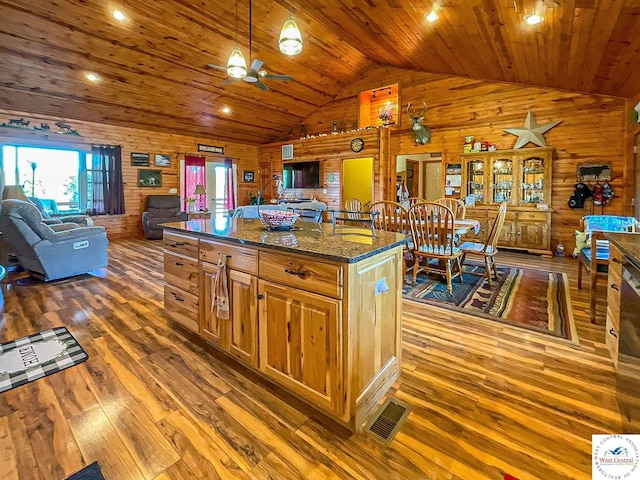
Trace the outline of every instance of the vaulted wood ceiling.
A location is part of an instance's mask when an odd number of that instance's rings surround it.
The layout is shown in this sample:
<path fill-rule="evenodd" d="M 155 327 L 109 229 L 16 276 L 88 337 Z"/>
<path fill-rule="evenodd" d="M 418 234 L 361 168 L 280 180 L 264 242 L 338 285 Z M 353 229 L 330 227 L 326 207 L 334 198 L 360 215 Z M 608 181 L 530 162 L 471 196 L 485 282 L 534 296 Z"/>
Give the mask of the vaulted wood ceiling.
<path fill-rule="evenodd" d="M 279 52 L 277 42 L 281 28 L 288 15 L 289 3 L 282 0 L 252 0 L 252 58 L 260 58 L 269 73 L 293 75 L 292 82 L 265 81 L 271 89 L 265 92 L 241 80 L 224 86 L 226 72 L 206 67 L 210 63 L 225 65 L 235 40 L 235 0 L 127 0 L 121 3 L 104 0 L 0 0 L 0 108 L 44 114 L 67 119 L 78 119 L 257 144 L 278 140 L 315 110 L 331 101 L 342 89 L 378 65 L 504 81 L 629 98 L 640 91 L 640 0 L 463 0 L 294 0 L 290 7 L 304 37 L 303 53 L 289 58 Z M 238 0 L 238 42 L 248 58 L 248 0 Z M 544 12 L 545 23 L 531 28 L 521 18 L 535 8 Z M 95 85 L 85 81 L 84 72 L 96 72 L 102 80 Z M 124 23 L 117 22 L 110 13 L 117 7 L 128 16 Z M 436 7 L 440 20 L 429 24 L 423 17 Z M 220 112 L 224 105 L 233 109 L 230 115 Z"/>

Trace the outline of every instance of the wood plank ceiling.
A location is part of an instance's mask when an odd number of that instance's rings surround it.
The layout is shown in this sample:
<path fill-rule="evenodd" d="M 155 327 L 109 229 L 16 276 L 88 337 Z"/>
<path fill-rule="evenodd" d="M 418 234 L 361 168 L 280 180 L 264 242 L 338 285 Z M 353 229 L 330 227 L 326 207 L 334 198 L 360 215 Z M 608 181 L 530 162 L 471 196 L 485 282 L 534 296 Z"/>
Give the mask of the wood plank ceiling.
<path fill-rule="evenodd" d="M 252 58 L 260 58 L 269 73 L 293 75 L 292 82 L 266 81 L 271 90 L 265 92 L 241 80 L 224 85 L 226 72 L 206 67 L 210 62 L 224 66 L 235 42 L 235 1 L 143 0 L 112 1 L 101 0 L 0 0 L 0 108 L 46 115 L 258 144 L 279 140 L 317 109 L 331 101 L 342 89 L 380 64 L 427 72 L 451 74 L 629 98 L 640 91 L 640 0 L 495 0 L 435 1 L 411 0 L 294 0 L 290 7 L 304 37 L 303 53 L 289 58 L 279 52 L 277 42 L 281 28 L 288 15 L 289 4 L 283 0 L 252 0 Z M 248 0 L 238 0 L 238 42 L 246 58 L 249 54 Z M 545 23 L 531 28 L 521 18 L 536 8 L 545 15 Z M 114 8 L 120 8 L 128 18 L 121 24 L 110 15 Z M 435 7 L 441 19 L 429 24 L 423 17 Z M 91 85 L 84 77 L 84 72 L 97 72 L 101 81 Z M 221 113 L 223 105 L 232 108 L 232 114 Z"/>

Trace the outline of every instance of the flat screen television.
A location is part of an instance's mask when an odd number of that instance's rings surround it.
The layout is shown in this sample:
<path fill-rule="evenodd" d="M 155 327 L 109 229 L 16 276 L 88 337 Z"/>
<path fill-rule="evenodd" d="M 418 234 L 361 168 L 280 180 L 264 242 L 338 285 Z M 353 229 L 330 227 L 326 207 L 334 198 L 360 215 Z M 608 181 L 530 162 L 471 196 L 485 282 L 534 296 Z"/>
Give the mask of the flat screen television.
<path fill-rule="evenodd" d="M 283 169 L 283 180 L 284 188 L 319 188 L 320 184 L 320 161 L 313 161 L 309 162 L 285 163 Z"/>

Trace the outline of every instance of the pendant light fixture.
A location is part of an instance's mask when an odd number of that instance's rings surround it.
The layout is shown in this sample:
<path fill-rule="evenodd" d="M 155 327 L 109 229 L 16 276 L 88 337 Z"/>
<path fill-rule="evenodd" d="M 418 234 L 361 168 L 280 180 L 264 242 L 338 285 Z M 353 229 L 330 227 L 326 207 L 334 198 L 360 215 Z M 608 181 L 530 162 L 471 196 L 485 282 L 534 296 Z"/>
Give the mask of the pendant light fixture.
<path fill-rule="evenodd" d="M 227 63 L 227 73 L 230 77 L 235 78 L 242 78 L 246 76 L 247 72 L 247 67 L 245 59 L 239 47 L 237 42 L 238 34 L 238 0 L 236 0 L 236 25 L 235 40 L 236 44 L 234 49 L 231 54 Z"/>
<path fill-rule="evenodd" d="M 283 54 L 292 56 L 298 54 L 302 51 L 303 43 L 301 33 L 292 16 L 291 7 L 289 8 L 289 17 L 282 28 L 279 40 L 279 46 L 280 50 Z"/>

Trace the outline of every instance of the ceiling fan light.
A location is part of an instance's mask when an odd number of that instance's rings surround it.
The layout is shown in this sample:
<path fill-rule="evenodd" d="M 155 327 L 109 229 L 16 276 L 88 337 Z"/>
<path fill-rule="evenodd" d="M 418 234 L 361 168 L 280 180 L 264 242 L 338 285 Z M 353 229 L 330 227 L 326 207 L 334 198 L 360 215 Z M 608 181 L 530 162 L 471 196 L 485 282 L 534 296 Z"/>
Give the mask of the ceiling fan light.
<path fill-rule="evenodd" d="M 302 50 L 303 45 L 301 33 L 297 25 L 291 16 L 290 16 L 283 26 L 279 40 L 279 47 L 281 52 L 286 55 L 298 55 Z"/>
<path fill-rule="evenodd" d="M 246 76 L 247 72 L 247 67 L 245 59 L 240 49 L 237 46 L 232 52 L 229 58 L 227 65 L 227 73 L 230 77 L 235 78 L 242 78 Z"/>
<path fill-rule="evenodd" d="M 525 22 L 530 25 L 535 25 L 543 22 L 544 21 L 544 17 L 539 14 L 535 13 L 533 14 L 525 15 L 524 18 Z"/>

